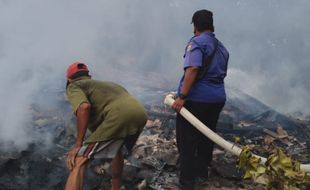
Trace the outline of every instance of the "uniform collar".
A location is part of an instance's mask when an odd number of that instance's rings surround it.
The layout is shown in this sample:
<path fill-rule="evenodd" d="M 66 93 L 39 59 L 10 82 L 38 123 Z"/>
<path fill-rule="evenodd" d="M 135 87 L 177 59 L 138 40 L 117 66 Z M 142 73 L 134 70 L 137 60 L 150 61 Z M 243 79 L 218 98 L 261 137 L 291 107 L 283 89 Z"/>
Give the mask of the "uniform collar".
<path fill-rule="evenodd" d="M 210 31 L 207 31 L 203 32 L 199 35 L 208 35 L 214 37 L 216 35 L 212 32 Z"/>

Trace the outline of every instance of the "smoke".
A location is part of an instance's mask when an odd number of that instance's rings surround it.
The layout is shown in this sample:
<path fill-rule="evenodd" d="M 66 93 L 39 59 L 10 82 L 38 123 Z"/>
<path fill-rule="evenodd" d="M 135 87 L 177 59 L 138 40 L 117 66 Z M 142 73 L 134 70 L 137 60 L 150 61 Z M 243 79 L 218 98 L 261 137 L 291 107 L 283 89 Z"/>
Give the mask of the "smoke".
<path fill-rule="evenodd" d="M 0 0 L 0 88 L 0 102 L 3 110 L 0 116 L 0 141 L 6 143 L 13 142 L 16 147 L 22 148 L 36 139 L 29 124 L 31 117 L 29 110 L 31 105 L 38 100 L 37 95 L 46 90 L 63 90 L 65 83 L 65 70 L 68 64 L 77 60 L 86 62 L 92 70 L 92 75 L 96 78 L 107 80 L 113 80 L 121 83 L 130 89 L 140 85 L 158 86 L 160 84 L 175 88 L 182 73 L 182 58 L 185 46 L 192 34 L 191 17 L 195 10 L 206 8 L 214 12 L 215 31 L 217 36 L 226 46 L 230 52 L 229 72 L 226 81 L 228 85 L 234 86 L 261 100 L 268 105 L 282 112 L 300 111 L 309 114 L 310 105 L 308 101 L 310 85 L 306 77 L 310 69 L 308 54 L 310 43 L 309 37 L 310 27 L 308 19 L 309 14 L 310 2 L 305 0 L 291 1 L 261 0 L 263 1 L 245 0 L 233 1 L 229 0 L 215 1 L 197 0 L 193 1 L 177 0 L 160 0 L 156 1 L 146 0 L 116 1 L 98 0 L 89 1 L 75 0 L 64 1 L 20 0 L 11 1 Z M 149 76 L 153 76 L 152 80 L 143 80 Z M 52 100 L 47 99 L 46 102 L 53 104 Z"/>
<path fill-rule="evenodd" d="M 234 85 L 243 90 L 281 112 L 286 113 L 296 111 L 301 111 L 306 114 L 310 114 L 310 104 L 308 100 L 310 89 L 310 84 L 306 78 L 310 69 L 309 60 L 307 55 L 310 49 L 309 36 L 306 34 L 310 32 L 309 21 L 306 19 L 308 14 L 307 11 L 310 6 L 310 3 L 306 1 L 298 1 L 293 3 L 292 1 L 261 1 L 257 2 L 253 1 L 239 1 L 238 16 L 232 16 L 226 21 L 234 23 L 232 34 L 227 42 L 231 53 L 231 67 L 230 74 L 226 81 L 230 84 Z"/>

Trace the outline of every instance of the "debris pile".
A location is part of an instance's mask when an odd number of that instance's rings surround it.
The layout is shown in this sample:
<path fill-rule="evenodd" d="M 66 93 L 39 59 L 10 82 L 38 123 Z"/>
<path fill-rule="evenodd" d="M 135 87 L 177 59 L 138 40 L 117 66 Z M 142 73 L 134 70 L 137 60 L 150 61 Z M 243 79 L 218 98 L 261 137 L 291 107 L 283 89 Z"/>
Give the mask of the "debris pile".
<path fill-rule="evenodd" d="M 74 117 L 68 104 L 63 97 L 54 107 L 45 107 L 34 105 L 30 109 L 33 116 L 33 122 L 29 125 L 40 134 L 48 134 L 51 138 L 48 144 L 43 137 L 29 146 L 26 150 L 20 151 L 15 150 L 9 151 L 0 150 L 0 186 L 2 190 L 50 189 L 57 190 L 63 189 L 68 173 L 65 163 L 66 155 L 74 142 L 75 128 Z M 298 119 L 292 116 L 288 117 L 273 110 L 254 99 L 234 90 L 230 90 L 231 98 L 228 100 L 218 122 L 218 133 L 226 139 L 234 142 L 235 137 L 240 137 L 239 145 L 249 145 L 254 153 L 265 157 L 272 145 L 281 147 L 295 159 L 305 163 L 310 163 L 309 139 L 310 135 L 310 118 Z M 178 154 L 175 137 L 175 112 L 163 105 L 163 93 L 159 90 L 157 94 L 149 95 L 159 98 L 144 102 L 149 118 L 144 130 L 137 142 L 132 155 L 125 160 L 123 183 L 125 189 L 152 189 L 156 190 L 165 189 L 175 189 L 175 185 L 178 179 Z M 251 181 L 242 181 L 243 172 L 236 169 L 237 157 L 223 151 L 217 146 L 214 152 L 214 160 L 211 167 L 209 179 L 199 189 L 262 189 L 262 186 L 255 184 Z M 98 159 L 90 162 L 85 179 L 85 189 L 95 190 L 104 189 L 109 189 L 111 176 L 109 160 Z"/>

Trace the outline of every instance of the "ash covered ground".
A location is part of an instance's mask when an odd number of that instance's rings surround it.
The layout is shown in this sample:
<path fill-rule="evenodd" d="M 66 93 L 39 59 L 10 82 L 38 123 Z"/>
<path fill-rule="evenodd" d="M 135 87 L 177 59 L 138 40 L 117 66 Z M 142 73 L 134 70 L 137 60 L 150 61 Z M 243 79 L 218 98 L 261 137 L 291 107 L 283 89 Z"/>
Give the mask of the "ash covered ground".
<path fill-rule="evenodd" d="M 70 150 L 75 138 L 75 120 L 64 94 L 60 92 L 46 92 L 41 98 L 52 98 L 56 101 L 54 106 L 32 105 L 29 109 L 32 114 L 32 121 L 28 124 L 39 138 L 22 151 L 13 149 L 0 151 L 0 190 L 30 190 L 44 189 L 59 190 L 64 188 L 68 171 L 65 165 L 66 153 Z M 284 149 L 295 158 L 304 163 L 310 163 L 309 139 L 310 135 L 310 118 L 299 113 L 284 115 L 279 113 L 253 98 L 236 89 L 228 88 L 228 100 L 222 113 L 218 125 L 218 133 L 226 139 L 232 141 L 237 136 L 241 137 L 241 145 L 250 144 L 256 154 L 266 156 L 271 142 Z M 178 155 L 175 137 L 175 112 L 163 105 L 163 100 L 168 90 L 145 88 L 142 92 L 145 96 L 139 97 L 143 101 L 149 116 L 149 120 L 134 149 L 132 156 L 126 159 L 123 178 L 123 189 L 175 189 L 178 172 Z M 237 157 L 225 152 L 221 148 L 216 147 L 209 178 L 203 186 L 197 187 L 197 189 L 262 189 L 262 186 L 255 184 L 251 181 L 242 181 L 242 172 L 236 168 Z M 85 182 L 85 189 L 89 190 L 110 189 L 110 166 L 108 160 L 94 160 L 89 164 Z"/>

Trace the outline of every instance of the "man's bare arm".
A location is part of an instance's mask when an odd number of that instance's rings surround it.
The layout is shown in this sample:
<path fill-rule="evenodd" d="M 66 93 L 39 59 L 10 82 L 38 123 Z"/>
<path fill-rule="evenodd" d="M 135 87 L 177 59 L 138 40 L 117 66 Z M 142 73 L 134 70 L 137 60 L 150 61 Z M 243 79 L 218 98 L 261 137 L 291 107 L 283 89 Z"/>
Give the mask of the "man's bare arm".
<path fill-rule="evenodd" d="M 195 82 L 196 79 L 199 71 L 199 67 L 189 67 L 187 68 L 186 68 L 184 76 L 183 84 L 181 88 L 181 93 L 186 96 L 189 92 L 191 88 Z M 185 101 L 185 99 L 177 98 L 172 106 L 173 110 L 174 108 L 178 113 L 184 105 Z"/>
<path fill-rule="evenodd" d="M 77 135 L 76 142 L 74 146 L 76 147 L 80 147 L 82 145 L 84 137 L 86 133 L 87 127 L 88 126 L 90 110 L 91 106 L 90 104 L 85 102 L 86 103 L 82 103 L 79 107 L 76 114 L 77 116 Z"/>
<path fill-rule="evenodd" d="M 187 69 L 186 67 L 184 78 L 183 84 L 181 89 L 181 93 L 185 95 L 188 95 L 189 92 L 197 77 L 199 71 L 199 67 L 188 67 Z"/>

